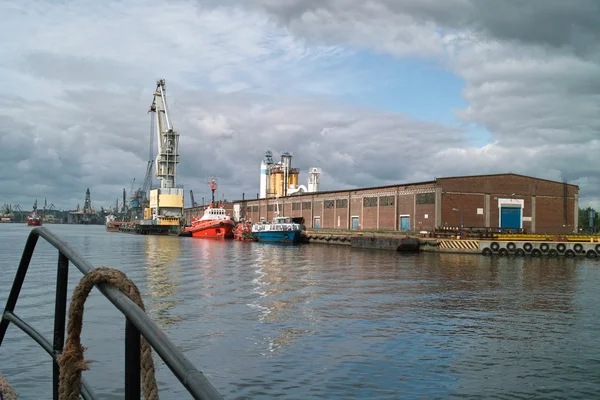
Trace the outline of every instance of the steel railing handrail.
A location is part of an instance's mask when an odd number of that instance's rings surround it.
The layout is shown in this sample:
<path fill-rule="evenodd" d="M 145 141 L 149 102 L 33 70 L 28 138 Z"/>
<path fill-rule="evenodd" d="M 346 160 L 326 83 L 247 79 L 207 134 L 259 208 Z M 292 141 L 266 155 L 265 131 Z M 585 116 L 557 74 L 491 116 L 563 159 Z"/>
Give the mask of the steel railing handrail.
<path fill-rule="evenodd" d="M 35 227 L 29 234 L 0 324 L 0 347 L 3 341 L 7 328 L 11 322 L 31 337 L 52 356 L 54 362 L 53 381 L 54 400 L 58 399 L 58 365 L 55 359 L 63 350 L 66 316 L 67 282 L 69 260 L 84 275 L 96 268 L 55 234 L 43 227 Z M 126 348 L 125 395 L 127 399 L 140 398 L 140 356 L 139 352 L 140 334 L 143 336 L 192 396 L 196 399 L 223 399 L 218 392 L 201 372 L 175 346 L 145 312 L 117 288 L 107 283 L 101 283 L 96 285 L 100 292 L 126 316 Z M 44 239 L 59 251 L 55 312 L 54 337 L 53 345 L 33 328 L 13 313 L 39 236 Z M 82 378 L 82 396 L 86 399 L 96 398 L 87 384 Z M 126 356 L 133 353 L 134 357 Z"/>

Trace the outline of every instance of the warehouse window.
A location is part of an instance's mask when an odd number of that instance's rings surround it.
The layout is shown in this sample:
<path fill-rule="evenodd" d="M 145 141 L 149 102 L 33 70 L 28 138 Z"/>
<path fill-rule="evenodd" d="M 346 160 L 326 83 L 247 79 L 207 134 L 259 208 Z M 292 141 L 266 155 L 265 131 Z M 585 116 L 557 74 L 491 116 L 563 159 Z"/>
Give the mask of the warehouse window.
<path fill-rule="evenodd" d="M 300 210 L 301 208 L 301 203 L 299 202 L 294 202 L 296 203 L 292 203 L 292 210 Z"/>
<path fill-rule="evenodd" d="M 416 204 L 435 204 L 435 193 L 431 192 L 433 193 L 421 193 L 416 195 Z"/>
<path fill-rule="evenodd" d="M 324 203 L 324 208 L 327 209 L 333 209 L 334 207 L 334 201 L 332 200 L 325 200 Z"/>
<path fill-rule="evenodd" d="M 252 211 L 254 212 L 258 212 L 259 210 L 259 206 L 252 206 Z"/>
<path fill-rule="evenodd" d="M 267 211 L 272 211 L 270 212 L 274 211 L 274 206 L 273 204 L 269 204 L 267 207 Z"/>
<path fill-rule="evenodd" d="M 336 202 L 336 208 L 347 208 L 348 200 L 346 199 L 337 199 Z"/>
<path fill-rule="evenodd" d="M 311 210 L 311 207 L 312 203 L 310 202 L 302 202 L 302 209 L 305 210 Z"/>
<path fill-rule="evenodd" d="M 363 206 L 366 207 L 376 207 L 378 203 L 378 197 L 364 197 L 363 200 Z"/>
<path fill-rule="evenodd" d="M 395 202 L 395 196 L 381 196 L 379 199 L 379 204 L 381 207 L 386 206 L 394 206 Z"/>

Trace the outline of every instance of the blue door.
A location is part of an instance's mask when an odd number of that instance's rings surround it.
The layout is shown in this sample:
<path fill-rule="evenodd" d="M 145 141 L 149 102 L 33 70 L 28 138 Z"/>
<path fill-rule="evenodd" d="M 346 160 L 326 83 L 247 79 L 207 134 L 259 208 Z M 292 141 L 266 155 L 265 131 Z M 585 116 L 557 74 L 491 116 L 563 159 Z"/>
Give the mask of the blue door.
<path fill-rule="evenodd" d="M 403 231 L 410 231 L 410 217 L 406 216 L 402 216 L 401 218 L 400 216 L 400 230 Z"/>
<path fill-rule="evenodd" d="M 521 226 L 521 206 L 516 207 L 508 206 L 501 206 L 501 228 L 508 228 L 519 229 Z"/>
<path fill-rule="evenodd" d="M 359 225 L 359 217 L 352 217 L 351 226 L 352 229 L 358 229 Z"/>
<path fill-rule="evenodd" d="M 314 229 L 320 229 L 320 219 L 319 217 L 315 217 L 314 219 L 313 226 Z"/>

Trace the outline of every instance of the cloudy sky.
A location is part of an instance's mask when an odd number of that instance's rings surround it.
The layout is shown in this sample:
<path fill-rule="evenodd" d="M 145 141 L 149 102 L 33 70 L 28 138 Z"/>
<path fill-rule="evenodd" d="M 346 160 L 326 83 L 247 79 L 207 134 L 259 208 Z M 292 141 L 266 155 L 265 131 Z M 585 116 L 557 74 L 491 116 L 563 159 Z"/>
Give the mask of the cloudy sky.
<path fill-rule="evenodd" d="M 91 189 L 93 206 L 111 206 L 124 189 L 143 181 L 149 150 L 150 118 L 147 113 L 157 78 L 166 79 L 172 119 L 181 136 L 178 183 L 193 191 L 198 199 L 210 196 L 206 176 L 218 175 L 220 198 L 257 197 L 260 162 L 266 149 L 294 152 L 293 164 L 301 169 L 301 181 L 305 183 L 309 166 L 322 167 L 322 190 L 427 180 L 442 176 L 511 172 L 580 184 L 583 205 L 600 206 L 600 33 L 600 1 L 596 0 L 338 0 L 195 0 L 61 1 L 22 0 L 0 2 L 0 74 L 3 84 L 0 94 L 0 203 L 18 203 L 28 210 L 36 198 L 67 210 L 83 204 L 86 187 Z"/>

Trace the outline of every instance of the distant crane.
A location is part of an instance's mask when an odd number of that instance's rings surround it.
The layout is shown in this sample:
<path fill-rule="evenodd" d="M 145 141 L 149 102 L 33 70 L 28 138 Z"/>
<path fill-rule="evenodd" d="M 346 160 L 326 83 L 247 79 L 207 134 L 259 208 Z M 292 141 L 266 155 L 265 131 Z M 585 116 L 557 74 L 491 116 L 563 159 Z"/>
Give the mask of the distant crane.
<path fill-rule="evenodd" d="M 121 212 L 124 213 L 127 211 L 126 193 L 126 189 L 124 188 L 123 187 L 122 203 Z M 119 212 L 118 203 L 118 199 L 117 202 L 117 207 L 115 211 L 117 213 Z"/>
<path fill-rule="evenodd" d="M 91 205 L 91 199 L 90 190 L 91 189 L 87 188 L 84 202 L 83 211 L 84 214 L 91 214 L 93 211 Z"/>
<path fill-rule="evenodd" d="M 155 117 L 151 113 L 151 122 L 149 138 L 149 154 L 145 176 L 142 186 L 134 192 L 133 189 L 133 183 L 131 189 L 131 205 L 132 211 L 138 218 L 142 218 L 143 209 L 149 207 L 149 195 L 152 185 L 152 172 L 154 164 L 153 147 L 154 143 L 155 123 Z M 148 112 L 156 111 L 156 108 L 153 103 Z"/>
<path fill-rule="evenodd" d="M 194 191 L 190 190 L 190 195 L 192 206 L 193 207 L 197 207 L 198 205 L 195 201 L 193 192 Z"/>

